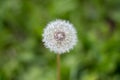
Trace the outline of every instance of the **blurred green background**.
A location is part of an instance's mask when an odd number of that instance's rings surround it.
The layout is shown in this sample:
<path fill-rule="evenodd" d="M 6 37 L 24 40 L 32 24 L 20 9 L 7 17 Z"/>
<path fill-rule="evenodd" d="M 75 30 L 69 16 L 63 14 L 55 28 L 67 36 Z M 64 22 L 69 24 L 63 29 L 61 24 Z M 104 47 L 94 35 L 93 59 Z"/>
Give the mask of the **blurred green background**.
<path fill-rule="evenodd" d="M 120 80 L 120 24 L 120 0 L 0 0 L 0 80 L 56 80 L 56 54 L 55 54 L 44 47 L 42 40 L 42 36 L 43 30 L 49 21 L 57 19 L 62 19 L 69 20 L 74 25 L 77 30 L 78 34 L 77 34 L 79 41 L 73 50 L 70 51 L 70 53 L 62 54 L 61 57 L 61 72 L 62 80 Z"/>

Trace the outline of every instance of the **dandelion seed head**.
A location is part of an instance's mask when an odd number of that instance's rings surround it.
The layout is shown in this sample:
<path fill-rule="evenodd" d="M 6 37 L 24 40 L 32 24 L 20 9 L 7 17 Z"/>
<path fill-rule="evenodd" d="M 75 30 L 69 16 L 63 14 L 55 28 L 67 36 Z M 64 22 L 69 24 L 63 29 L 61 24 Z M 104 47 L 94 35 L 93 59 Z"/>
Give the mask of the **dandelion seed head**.
<path fill-rule="evenodd" d="M 50 22 L 46 27 L 44 30 L 44 32 L 42 36 L 43 36 L 43 39 L 44 45 L 52 51 L 54 51 L 56 53 L 61 54 L 66 52 L 70 52 L 68 51 L 73 48 L 76 44 L 77 42 L 77 38 L 76 31 L 72 24 L 67 21 L 58 19 L 58 20 Z"/>

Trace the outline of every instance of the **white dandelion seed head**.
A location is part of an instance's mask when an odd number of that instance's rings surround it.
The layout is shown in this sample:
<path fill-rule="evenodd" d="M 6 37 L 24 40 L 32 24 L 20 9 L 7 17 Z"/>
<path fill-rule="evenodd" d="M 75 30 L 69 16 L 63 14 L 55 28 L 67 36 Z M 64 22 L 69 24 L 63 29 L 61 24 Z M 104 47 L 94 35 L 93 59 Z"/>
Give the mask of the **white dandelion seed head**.
<path fill-rule="evenodd" d="M 43 39 L 44 45 L 52 51 L 54 51 L 56 53 L 61 54 L 66 52 L 70 52 L 68 51 L 73 48 L 76 44 L 77 42 L 77 38 L 76 31 L 72 24 L 67 21 L 58 19 L 58 20 L 50 22 L 44 30 L 44 32 L 42 36 L 43 36 Z"/>

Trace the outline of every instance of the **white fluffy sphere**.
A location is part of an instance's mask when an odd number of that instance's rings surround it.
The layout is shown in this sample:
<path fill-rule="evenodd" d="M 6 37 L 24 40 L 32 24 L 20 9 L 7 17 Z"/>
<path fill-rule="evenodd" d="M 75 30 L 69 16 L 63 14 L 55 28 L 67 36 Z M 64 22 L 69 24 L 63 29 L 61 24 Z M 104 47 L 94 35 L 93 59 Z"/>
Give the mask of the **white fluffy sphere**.
<path fill-rule="evenodd" d="M 43 36 L 43 39 L 44 45 L 52 51 L 53 51 L 58 54 L 63 54 L 61 53 L 69 52 L 69 50 L 73 48 L 76 44 L 77 42 L 77 38 L 76 31 L 72 24 L 67 21 L 58 19 L 59 20 L 57 20 L 50 22 L 44 30 L 44 32 L 42 36 Z"/>

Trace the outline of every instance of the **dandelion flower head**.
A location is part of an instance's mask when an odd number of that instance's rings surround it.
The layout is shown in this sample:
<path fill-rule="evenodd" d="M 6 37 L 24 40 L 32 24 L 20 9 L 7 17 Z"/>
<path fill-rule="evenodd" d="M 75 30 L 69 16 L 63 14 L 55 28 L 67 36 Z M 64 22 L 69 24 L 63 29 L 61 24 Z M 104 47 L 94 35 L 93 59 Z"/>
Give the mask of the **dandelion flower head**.
<path fill-rule="evenodd" d="M 44 30 L 44 32 L 42 36 L 43 36 L 43 39 L 44 45 L 52 51 L 53 51 L 58 54 L 62 54 L 63 53 L 71 51 L 69 50 L 71 49 L 75 46 L 77 42 L 77 38 L 76 31 L 74 27 L 70 22 L 63 20 L 58 19 L 58 20 L 53 21 L 48 24 Z"/>

